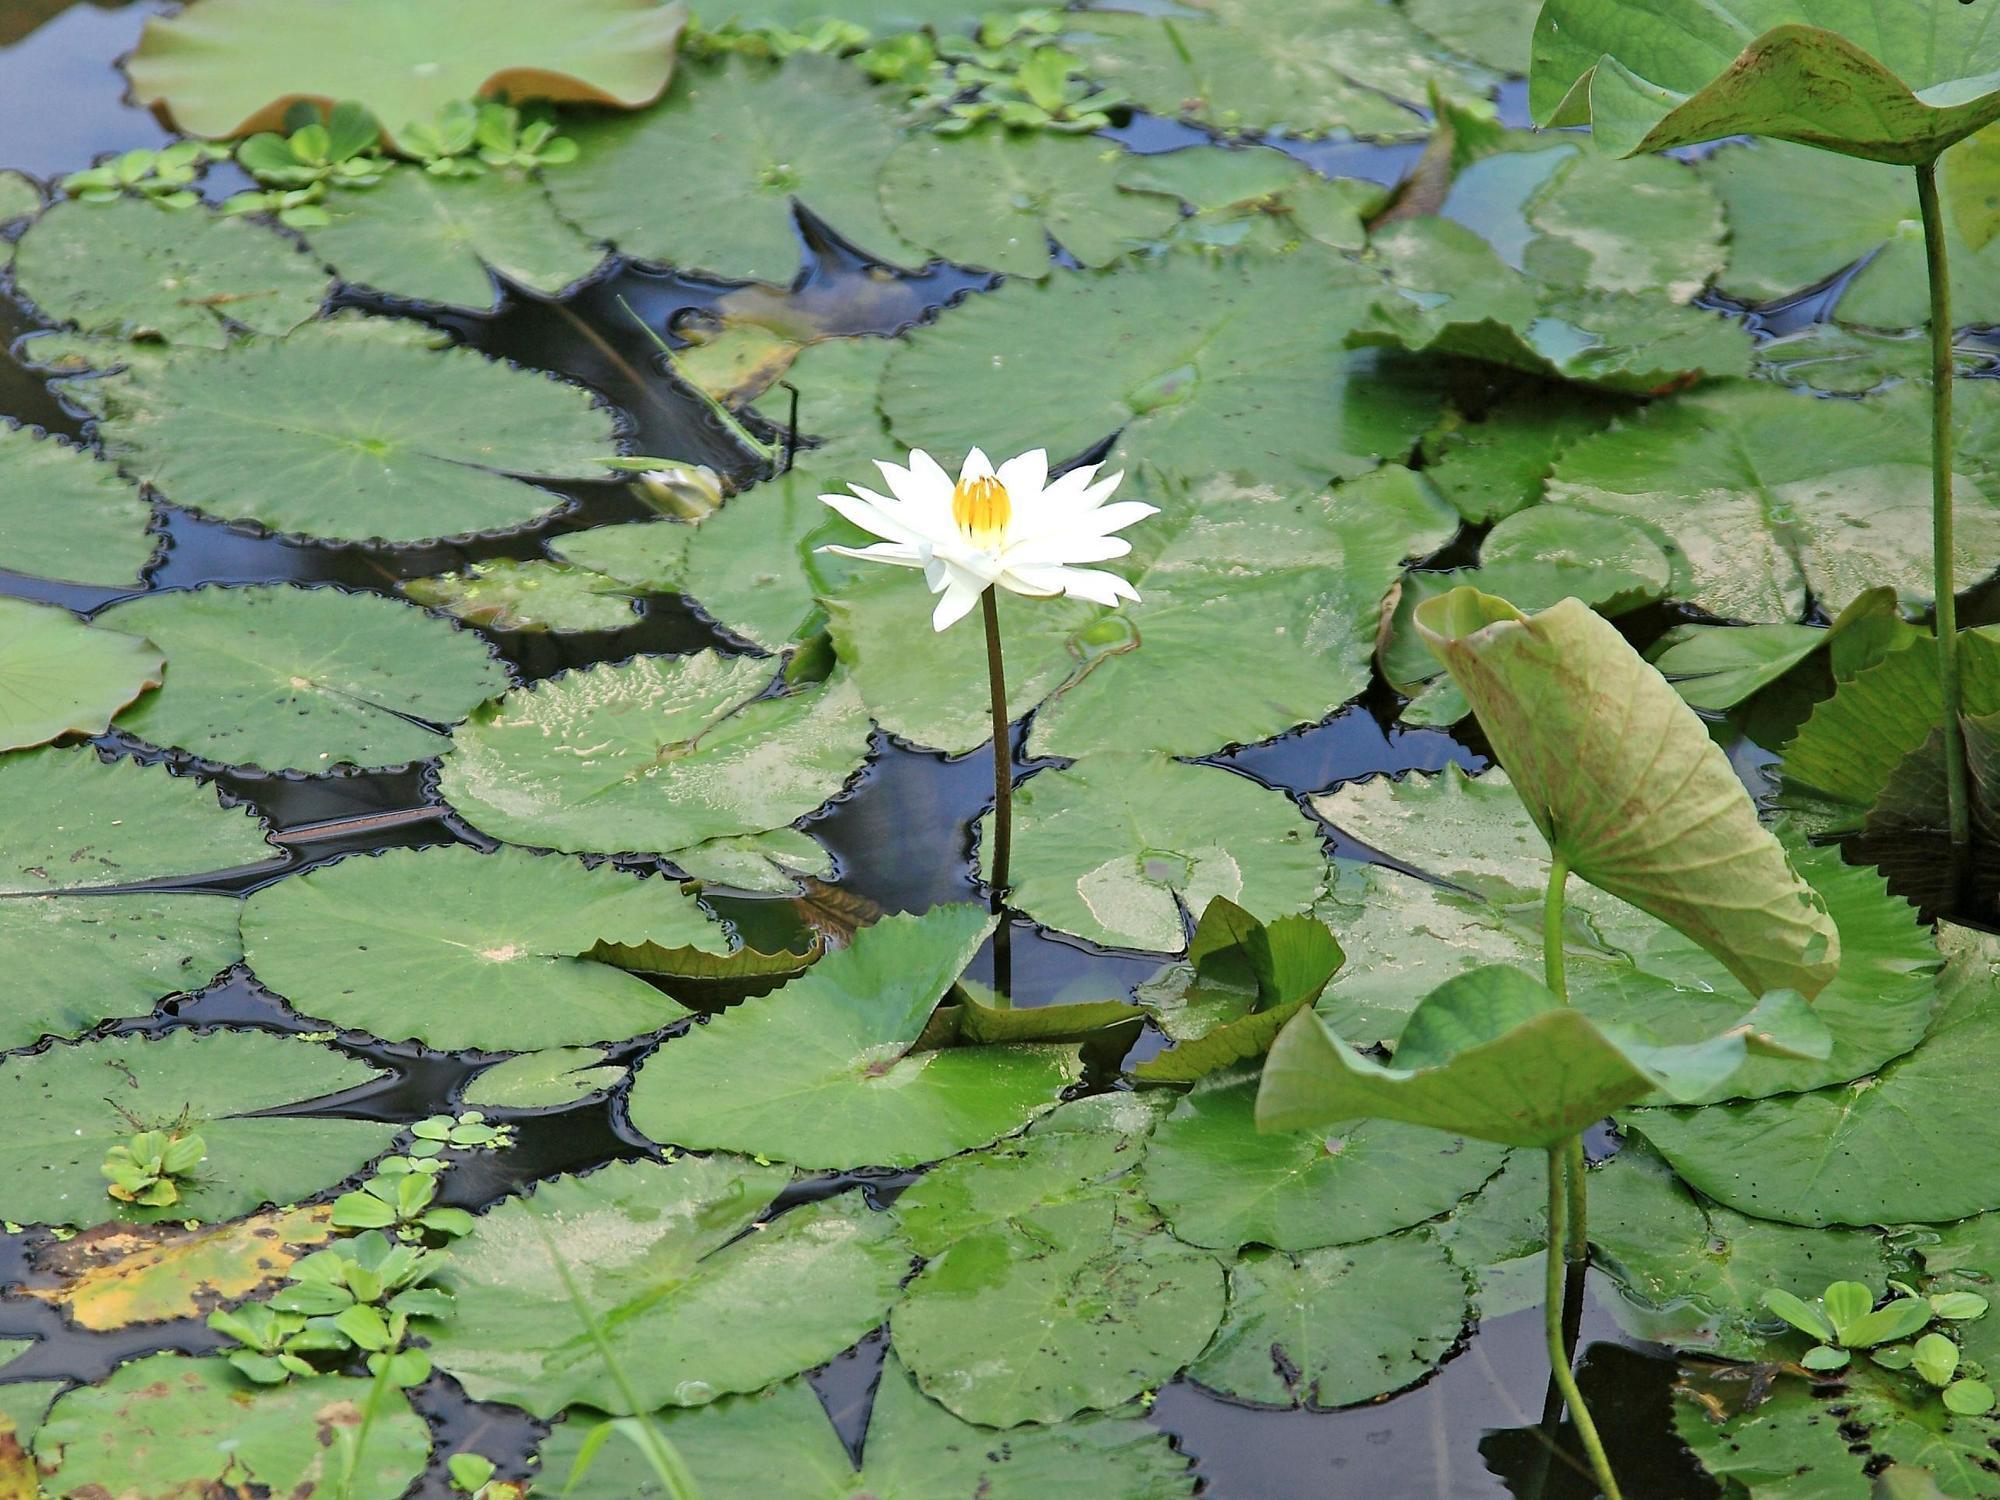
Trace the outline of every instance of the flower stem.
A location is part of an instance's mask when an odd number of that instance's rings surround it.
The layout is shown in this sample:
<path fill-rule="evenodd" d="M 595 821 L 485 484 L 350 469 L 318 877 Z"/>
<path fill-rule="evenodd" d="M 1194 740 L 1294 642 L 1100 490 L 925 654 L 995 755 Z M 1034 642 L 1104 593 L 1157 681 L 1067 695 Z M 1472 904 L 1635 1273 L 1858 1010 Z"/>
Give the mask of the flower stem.
<path fill-rule="evenodd" d="M 1563 1004 L 1567 1005 L 1564 894 L 1569 873 L 1567 858 L 1553 847 L 1545 897 L 1543 926 L 1545 985 Z M 1585 1164 L 1581 1135 L 1564 1142 L 1565 1176 L 1568 1187 L 1567 1235 L 1564 1250 L 1564 1259 L 1573 1266 L 1582 1266 L 1588 1258 Z"/>
<path fill-rule="evenodd" d="M 1915 167 L 1925 243 L 1930 295 L 1933 539 L 1936 651 L 1943 702 L 1942 725 L 1945 753 L 1948 824 L 1955 886 L 1962 881 L 1968 857 L 1971 835 L 1966 756 L 1960 719 L 1961 691 L 1957 650 L 1953 555 L 1953 340 L 1947 250 L 1937 185 L 1935 160 Z"/>
<path fill-rule="evenodd" d="M 980 597 L 986 638 L 992 726 L 992 752 L 994 776 L 994 834 L 989 879 L 993 911 L 1001 919 L 994 935 L 994 988 L 1003 1001 L 1011 1001 L 1011 934 L 1005 904 L 1010 882 L 1012 827 L 1011 806 L 1012 750 L 995 587 L 989 586 Z"/>
<path fill-rule="evenodd" d="M 1563 1320 L 1565 1284 L 1562 1250 L 1565 1240 L 1566 1179 L 1570 1140 L 1549 1148 L 1545 1265 L 1545 1333 L 1552 1374 L 1568 1406 L 1575 1431 L 1589 1459 L 1605 1500 L 1623 1500 L 1593 1421 L 1576 1383 L 1565 1344 Z"/>

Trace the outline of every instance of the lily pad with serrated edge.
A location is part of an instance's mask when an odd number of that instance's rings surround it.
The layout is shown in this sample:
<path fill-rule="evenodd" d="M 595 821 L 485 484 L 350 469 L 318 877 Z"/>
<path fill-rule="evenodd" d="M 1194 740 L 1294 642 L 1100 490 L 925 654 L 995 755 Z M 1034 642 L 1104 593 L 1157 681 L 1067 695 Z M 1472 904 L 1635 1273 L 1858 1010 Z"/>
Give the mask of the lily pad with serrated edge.
<path fill-rule="evenodd" d="M 1012 904 L 1041 923 L 1104 945 L 1172 953 L 1187 945 L 1186 910 L 1201 910 L 1214 896 L 1225 896 L 1245 908 L 1274 915 L 1306 909 L 1317 896 L 1325 871 L 1316 831 L 1285 796 L 1218 768 L 1185 764 L 1154 755 L 1106 753 L 1025 781 L 1015 795 Z M 990 813 L 981 825 L 981 861 L 991 862 Z"/>
<path fill-rule="evenodd" d="M 464 571 L 405 581 L 399 588 L 406 597 L 427 607 L 440 609 L 465 622 L 503 631 L 555 632 L 614 631 L 638 623 L 636 606 L 625 586 L 609 576 L 540 559 L 519 562 L 502 558 L 471 563 Z"/>
<path fill-rule="evenodd" d="M 74 1387 L 59 1398 L 34 1438 L 48 1492 L 80 1497 L 114 1484 L 129 1493 L 136 1474 L 158 1495 L 210 1491 L 248 1493 L 250 1484 L 300 1500 L 395 1500 L 422 1471 L 430 1451 L 430 1432 L 399 1389 L 374 1390 L 366 1377 L 328 1374 L 271 1387 L 251 1385 L 224 1359 L 162 1352 L 123 1364 L 99 1384 Z M 371 1405 L 370 1440 L 357 1457 L 350 1484 L 345 1480 L 343 1435 L 358 1429 Z"/>
<path fill-rule="evenodd" d="M 628 1107 L 634 1128 L 663 1145 L 754 1153 L 808 1167 L 912 1166 L 989 1143 L 1051 1107 L 1076 1072 L 1073 1050 L 1039 1045 L 911 1051 L 943 994 L 964 970 L 991 930 L 992 918 L 972 905 L 955 905 L 919 916 L 891 916 L 856 934 L 849 948 L 827 955 L 782 989 L 748 1001 L 664 1044 L 637 1069 Z"/>
<path fill-rule="evenodd" d="M 343 1091 L 383 1076 L 374 1069 L 330 1048 L 265 1031 L 181 1031 L 156 1038 L 125 1034 L 12 1057 L 0 1064 L 0 1097 L 16 1125 L 0 1150 L 0 1214 L 20 1222 L 92 1224 L 116 1218 L 140 1222 L 233 1217 L 268 1203 L 289 1203 L 347 1178 L 391 1142 L 397 1126 L 365 1120 L 261 1113 Z M 179 1199 L 163 1207 L 123 1203 L 108 1196 L 100 1168 L 107 1150 L 145 1129 L 195 1131 L 207 1146 L 203 1160 L 178 1183 Z"/>
<path fill-rule="evenodd" d="M 591 275 L 602 253 L 555 213 L 539 181 L 515 169 L 494 169 L 477 176 L 445 178 L 414 170 L 395 170 L 367 191 L 339 195 L 330 206 L 333 222 L 308 231 L 311 249 L 347 283 L 364 285 L 398 297 L 482 311 L 493 309 L 502 293 L 494 277 L 551 298 Z"/>
<path fill-rule="evenodd" d="M 658 1029 L 689 1013 L 643 980 L 585 957 L 598 941 L 657 941 L 720 955 L 730 947 L 727 932 L 675 883 L 504 847 L 488 855 L 455 845 L 348 858 L 256 891 L 243 910 L 245 954 L 260 981 L 304 1014 L 391 1040 L 415 1039 L 435 1048 L 526 1051 L 550 1046 L 619 1039 Z"/>
<path fill-rule="evenodd" d="M 738 55 L 716 66 L 684 66 L 662 104 L 642 115 L 581 121 L 570 131 L 580 146 L 580 161 L 545 178 L 558 211 L 592 238 L 612 244 L 628 256 L 731 277 L 787 284 L 801 263 L 792 207 L 796 200 L 866 252 L 898 260 L 920 259 L 884 217 L 875 186 L 876 167 L 896 145 L 895 117 L 885 93 L 872 88 L 863 74 L 835 59 L 801 52 L 777 65 Z M 653 184 L 644 194 L 631 191 L 642 180 Z"/>
<path fill-rule="evenodd" d="M 166 212 L 137 196 L 123 196 L 102 205 L 69 198 L 42 215 L 14 248 L 14 276 L 20 291 L 51 322 L 72 324 L 83 331 L 222 349 L 229 342 L 231 325 L 266 335 L 284 335 L 316 316 L 331 286 L 326 276 L 293 242 L 266 226 L 202 208 Z"/>
<path fill-rule="evenodd" d="M 859 1472 L 810 1383 L 790 1380 L 759 1393 L 660 1414 L 659 1425 L 705 1493 L 759 1495 L 769 1500 L 838 1500 L 858 1494 L 957 1500 L 1030 1500 L 1084 1484 L 1098 1500 L 1170 1500 L 1191 1493 L 1195 1479 L 1164 1435 L 1129 1412 L 1087 1417 L 1056 1426 L 1016 1429 L 999 1441 L 988 1430 L 963 1422 L 923 1395 L 892 1351 L 873 1395 L 862 1465 Z M 618 1443 L 601 1449 L 574 1483 L 576 1500 L 625 1500 L 648 1493 L 652 1473 L 635 1445 Z M 558 1427 L 541 1452 L 544 1473 L 569 1474 L 593 1422 L 579 1411 Z"/>
<path fill-rule="evenodd" d="M 105 587 L 138 587 L 140 573 L 153 558 L 159 541 L 151 532 L 152 507 L 139 490 L 85 450 L 27 428 L 0 423 L 0 567 L 11 572 Z"/>
<path fill-rule="evenodd" d="M 478 636 L 384 596 L 281 584 L 154 593 L 113 607 L 96 617 L 104 626 L 145 634 L 169 655 L 167 680 L 160 690 L 123 716 L 119 727 L 151 743 L 182 749 L 210 761 L 269 770 L 324 771 L 340 766 L 393 766 L 443 753 L 453 724 L 507 685 L 507 671 Z"/>
<path fill-rule="evenodd" d="M 678 658 L 640 657 L 622 664 L 594 666 L 516 690 L 480 709 L 457 733 L 440 773 L 440 790 L 453 807 L 481 830 L 515 842 L 578 852 L 670 852 L 708 840 L 783 827 L 839 792 L 868 752 L 866 714 L 851 684 L 841 679 L 785 696 L 765 696 L 773 671 L 770 661 L 705 651 Z"/>
<path fill-rule="evenodd" d="M 467 348 L 428 348 L 429 332 L 385 318 L 344 318 L 312 324 L 281 340 L 253 340 L 225 350 L 182 352 L 163 360 L 133 360 L 123 372 L 91 382 L 107 457 L 170 501 L 219 519 L 255 523 L 277 533 L 395 544 L 519 529 L 569 504 L 534 480 L 597 479 L 605 455 L 616 452 L 619 427 L 612 413 L 581 387 L 498 363 Z"/>
<path fill-rule="evenodd" d="M 854 1192 L 792 1208 L 767 1222 L 762 1217 L 791 1180 L 790 1169 L 718 1155 L 608 1164 L 587 1175 L 551 1178 L 487 1211 L 453 1253 L 445 1283 L 457 1298 L 457 1312 L 432 1335 L 432 1358 L 477 1400 L 507 1402 L 546 1417 L 575 1402 L 621 1413 L 626 1401 L 593 1341 L 578 1337 L 578 1314 L 553 1257 L 560 1255 L 592 1316 L 600 1321 L 629 1386 L 648 1410 L 661 1405 L 701 1405 L 733 1392 L 752 1391 L 830 1359 L 879 1324 L 910 1261 L 889 1216 L 869 1210 Z"/>

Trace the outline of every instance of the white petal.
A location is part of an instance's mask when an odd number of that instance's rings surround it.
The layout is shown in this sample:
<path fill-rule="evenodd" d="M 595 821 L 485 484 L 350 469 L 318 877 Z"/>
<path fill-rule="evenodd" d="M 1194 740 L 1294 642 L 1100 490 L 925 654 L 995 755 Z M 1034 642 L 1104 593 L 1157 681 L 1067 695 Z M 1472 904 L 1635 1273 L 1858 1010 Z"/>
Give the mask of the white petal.
<path fill-rule="evenodd" d="M 890 541 L 913 545 L 923 544 L 927 539 L 923 531 L 911 524 L 903 508 L 885 498 L 858 491 L 853 497 L 822 493 L 820 500 L 842 516 L 866 531 Z"/>
<path fill-rule="evenodd" d="M 1036 449 L 1019 455 L 1002 463 L 996 472 L 996 477 L 1007 490 L 1012 501 L 1016 506 L 1031 505 L 1041 496 L 1048 480 L 1048 465 L 1046 449 Z"/>
<path fill-rule="evenodd" d="M 1122 501 L 1084 512 L 1068 519 L 1068 527 L 1078 535 L 1106 535 L 1159 513 L 1159 508 L 1140 501 Z"/>
<path fill-rule="evenodd" d="M 1122 537 L 1062 535 L 1051 534 L 1012 545 L 1003 553 L 1001 561 L 1012 572 L 1021 568 L 1080 562 L 1102 561 L 1127 555 L 1131 550 L 1131 543 Z"/>
<path fill-rule="evenodd" d="M 993 469 L 989 460 L 982 450 L 975 447 L 969 451 L 962 467 L 958 483 L 963 483 L 975 479 L 993 475 Z"/>
<path fill-rule="evenodd" d="M 1058 498 L 1072 500 L 1081 495 L 1102 465 L 1090 464 L 1072 469 L 1046 483 L 1045 492 L 1051 499 Z"/>
<path fill-rule="evenodd" d="M 820 552 L 829 552 L 852 558 L 914 568 L 926 567 L 926 553 L 920 549 L 893 542 L 883 542 L 860 548 L 836 544 L 827 544 L 814 549 Z"/>
<path fill-rule="evenodd" d="M 996 580 L 1006 568 L 1001 558 L 974 546 L 955 532 L 951 536 L 939 538 L 934 545 L 934 550 L 941 559 L 970 578 L 976 578 L 982 586 Z"/>
<path fill-rule="evenodd" d="M 913 459 L 924 458 L 928 466 L 928 470 L 906 469 L 886 461 L 877 461 L 877 465 L 912 525 L 929 533 L 950 522 L 951 482 L 942 469 L 920 452 L 913 453 Z"/>
<path fill-rule="evenodd" d="M 948 499 L 954 487 L 954 483 L 947 471 L 925 450 L 912 449 L 910 459 L 909 471 L 919 485 L 939 491 Z"/>
<path fill-rule="evenodd" d="M 941 632 L 965 616 L 977 605 L 984 590 L 967 588 L 954 577 L 943 593 L 934 611 L 932 620 L 934 631 Z"/>
<path fill-rule="evenodd" d="M 1079 503 L 1087 507 L 1094 508 L 1100 506 L 1118 487 L 1125 476 L 1125 471 L 1118 471 L 1108 478 L 1089 485 L 1079 495 Z"/>
<path fill-rule="evenodd" d="M 1109 571 L 1053 565 L 1010 570 L 1009 578 L 1024 584 L 1015 591 L 1046 594 L 1058 592 L 1087 599 L 1103 605 L 1114 605 L 1120 597 L 1136 601 L 1139 596 L 1129 583 Z"/>

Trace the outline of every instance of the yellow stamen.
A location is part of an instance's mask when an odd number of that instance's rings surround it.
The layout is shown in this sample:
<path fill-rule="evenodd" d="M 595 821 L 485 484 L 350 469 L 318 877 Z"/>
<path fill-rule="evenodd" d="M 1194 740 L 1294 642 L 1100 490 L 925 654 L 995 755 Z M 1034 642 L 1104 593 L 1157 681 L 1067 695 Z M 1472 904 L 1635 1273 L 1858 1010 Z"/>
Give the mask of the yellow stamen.
<path fill-rule="evenodd" d="M 959 481 L 955 488 L 952 501 L 952 517 L 962 533 L 975 545 L 986 551 L 996 550 L 1007 529 L 1011 514 L 1010 498 L 1004 485 L 991 474 Z"/>

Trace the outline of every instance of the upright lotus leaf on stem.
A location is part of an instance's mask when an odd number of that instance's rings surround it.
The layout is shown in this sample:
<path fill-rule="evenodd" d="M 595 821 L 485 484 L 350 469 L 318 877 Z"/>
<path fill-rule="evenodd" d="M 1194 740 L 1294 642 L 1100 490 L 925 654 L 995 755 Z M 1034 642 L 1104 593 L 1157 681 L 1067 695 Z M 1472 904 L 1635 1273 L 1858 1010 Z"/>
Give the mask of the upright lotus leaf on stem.
<path fill-rule="evenodd" d="M 980 605 L 987 639 L 995 794 L 995 842 L 990 870 L 996 904 L 1008 890 L 1011 843 L 1012 752 L 995 586 L 1029 597 L 1079 597 L 1108 607 L 1139 596 L 1125 578 L 1101 569 L 1074 566 L 1125 556 L 1132 544 L 1115 533 L 1158 510 L 1139 500 L 1105 504 L 1124 477 L 1121 472 L 1099 481 L 1097 465 L 1082 466 L 1051 480 L 1046 450 L 1033 450 L 994 466 L 981 450 L 973 448 L 955 481 L 928 453 L 913 449 L 908 467 L 878 460 L 890 496 L 850 484 L 851 494 L 821 494 L 822 502 L 881 541 L 860 548 L 832 544 L 819 550 L 922 571 L 932 592 L 940 595 L 932 625 L 940 633 Z M 996 978 L 1005 997 L 1004 948 L 996 952 Z"/>
<path fill-rule="evenodd" d="M 1839 965 L 1840 936 L 1822 898 L 1798 876 L 1699 717 L 1610 624 L 1573 597 L 1535 615 L 1524 615 L 1504 600 L 1464 586 L 1428 602 L 1415 613 L 1416 628 L 1460 685 L 1534 822 L 1548 840 L 1557 865 L 1667 922 L 1707 949 L 1756 996 L 1788 988 L 1811 1000 L 1833 977 Z"/>
<path fill-rule="evenodd" d="M 1530 111 L 1541 126 L 1590 125 L 1600 146 L 1624 156 L 1737 135 L 1767 136 L 1915 169 L 1930 285 L 1934 586 L 1948 818 L 1956 880 L 1963 876 L 1972 835 L 1966 754 L 1959 728 L 1960 693 L 1953 586 L 1952 399 L 1954 371 L 1946 238 L 1937 178 L 1937 163 L 1946 150 L 2000 119 L 2000 34 L 1989 3 L 1938 3 L 1934 0 L 1652 0 L 1640 7 L 1609 0 L 1545 0 L 1535 29 L 1530 82 Z M 1964 228 L 1975 245 L 1992 236 L 2000 199 L 1982 186 L 1989 174 L 1984 153 L 1959 153 L 1968 184 L 1954 190 L 1954 206 L 1969 213 Z"/>

